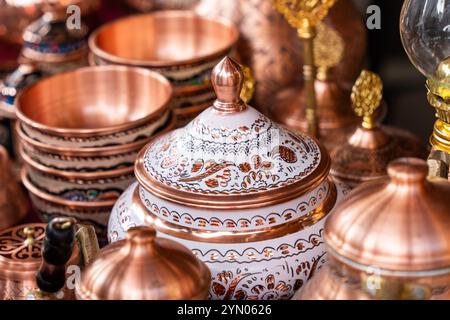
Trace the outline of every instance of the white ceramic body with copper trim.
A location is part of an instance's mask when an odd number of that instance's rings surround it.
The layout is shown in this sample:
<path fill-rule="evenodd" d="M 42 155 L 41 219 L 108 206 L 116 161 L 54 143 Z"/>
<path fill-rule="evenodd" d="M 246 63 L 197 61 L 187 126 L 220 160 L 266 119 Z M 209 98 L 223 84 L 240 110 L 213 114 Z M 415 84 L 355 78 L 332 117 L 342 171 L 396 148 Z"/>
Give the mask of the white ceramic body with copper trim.
<path fill-rule="evenodd" d="M 159 236 L 165 237 L 176 241 L 191 249 L 196 256 L 207 264 L 212 274 L 212 285 L 209 298 L 216 299 L 290 299 L 326 260 L 326 248 L 322 236 L 326 215 L 314 224 L 292 234 L 261 241 L 242 243 L 213 243 L 205 236 L 204 241 L 193 241 L 159 232 Z M 127 230 L 134 226 L 158 224 L 158 221 L 169 221 L 175 225 L 199 229 L 203 231 L 209 230 L 213 233 L 231 233 L 255 229 L 258 224 L 267 224 L 271 226 L 282 225 L 301 216 L 305 217 L 320 206 L 330 192 L 334 187 L 337 194 L 334 204 L 339 202 L 348 190 L 346 186 L 338 183 L 335 187 L 333 182 L 325 181 L 321 186 L 309 194 L 290 202 L 256 210 L 251 214 L 247 211 L 230 211 L 213 212 L 174 204 L 155 198 L 160 207 L 149 202 L 144 205 L 135 201 L 150 195 L 135 183 L 120 197 L 111 214 L 108 226 L 108 242 L 114 242 L 124 238 Z M 155 219 L 149 213 L 152 213 L 159 218 Z"/>

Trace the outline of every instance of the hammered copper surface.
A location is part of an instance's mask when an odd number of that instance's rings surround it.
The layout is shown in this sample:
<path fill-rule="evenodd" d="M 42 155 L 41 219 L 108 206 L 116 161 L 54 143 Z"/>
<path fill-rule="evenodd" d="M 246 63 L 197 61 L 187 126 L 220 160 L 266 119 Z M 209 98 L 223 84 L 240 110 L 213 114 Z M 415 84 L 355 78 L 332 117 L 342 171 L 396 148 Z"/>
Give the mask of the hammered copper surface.
<path fill-rule="evenodd" d="M 171 240 L 156 237 L 156 231 L 148 227 L 135 227 L 128 231 L 127 238 L 105 247 L 83 273 L 80 287 L 77 291 L 78 297 L 84 300 L 202 300 L 208 297 L 211 278 L 210 272 L 204 263 L 197 259 L 189 249 Z"/>
<path fill-rule="evenodd" d="M 119 66 L 100 66 L 83 68 L 44 79 L 29 87 L 17 98 L 16 105 L 18 118 L 35 129 L 57 135 L 63 135 L 67 134 L 84 136 L 111 133 L 139 126 L 167 109 L 172 95 L 172 89 L 170 83 L 162 76 L 149 70 Z"/>

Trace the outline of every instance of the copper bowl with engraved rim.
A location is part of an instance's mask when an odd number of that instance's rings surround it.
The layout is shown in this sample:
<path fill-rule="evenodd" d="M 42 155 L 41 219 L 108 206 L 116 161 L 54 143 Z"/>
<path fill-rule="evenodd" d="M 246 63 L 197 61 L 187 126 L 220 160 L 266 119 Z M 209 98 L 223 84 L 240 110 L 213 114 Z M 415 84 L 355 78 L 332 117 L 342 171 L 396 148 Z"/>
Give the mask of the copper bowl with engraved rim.
<path fill-rule="evenodd" d="M 109 216 L 113 205 L 116 201 L 116 199 L 93 201 L 80 201 L 68 200 L 48 193 L 41 190 L 31 182 L 27 168 L 23 168 L 21 172 L 21 178 L 25 187 L 29 192 L 33 207 L 42 221 L 47 222 L 56 217 L 69 217 L 74 218 L 81 223 L 85 223 L 93 226 L 94 227 L 101 244 L 106 244 L 106 228 Z"/>
<path fill-rule="evenodd" d="M 200 16 L 190 11 L 172 11 L 168 10 L 147 14 L 138 14 L 112 22 L 101 27 L 92 34 L 89 40 L 89 46 L 94 56 L 93 59 L 95 64 L 116 64 L 146 67 L 160 72 L 171 80 L 175 88 L 175 95 L 182 95 L 187 92 L 211 88 L 209 79 L 212 68 L 222 57 L 230 53 L 239 38 L 239 31 L 229 22 L 220 18 L 213 19 Z"/>
<path fill-rule="evenodd" d="M 41 142 L 60 147 L 79 148 L 108 146 L 133 142 L 136 138 L 136 133 L 142 135 L 148 134 L 148 130 L 156 131 L 157 128 L 146 128 L 151 124 L 161 121 L 162 117 L 168 117 L 169 107 L 172 96 L 172 88 L 168 80 L 159 74 L 146 69 L 121 66 L 100 66 L 81 68 L 77 70 L 56 75 L 45 79 L 29 87 L 20 94 L 16 101 L 17 116 L 21 123 Z M 130 140 L 124 140 L 124 136 L 130 136 Z"/>

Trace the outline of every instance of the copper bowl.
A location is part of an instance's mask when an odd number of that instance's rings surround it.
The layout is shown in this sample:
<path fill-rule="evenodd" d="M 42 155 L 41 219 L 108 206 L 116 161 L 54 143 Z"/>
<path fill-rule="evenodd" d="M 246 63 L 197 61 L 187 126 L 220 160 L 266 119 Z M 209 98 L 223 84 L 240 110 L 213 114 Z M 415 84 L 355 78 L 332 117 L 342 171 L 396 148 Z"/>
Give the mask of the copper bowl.
<path fill-rule="evenodd" d="M 35 166 L 31 163 L 26 163 L 26 168 L 30 182 L 43 192 L 68 200 L 89 202 L 96 201 L 116 201 L 119 197 L 135 179 L 134 173 L 131 166 L 124 172 L 120 172 L 122 170 L 115 170 L 119 173 L 115 176 L 103 177 L 97 174 L 89 179 L 81 178 L 74 176 L 70 177 L 66 177 L 50 173 Z"/>
<path fill-rule="evenodd" d="M 239 37 L 239 32 L 230 22 L 220 19 L 213 19 L 202 17 L 190 11 L 160 11 L 155 13 L 135 15 L 112 22 L 101 27 L 93 33 L 89 39 L 89 46 L 96 64 L 116 64 L 147 67 L 156 70 L 170 79 L 175 87 L 175 94 L 177 95 L 194 90 L 203 90 L 210 87 L 209 77 L 211 69 L 220 59 L 231 51 Z"/>
<path fill-rule="evenodd" d="M 153 136 L 134 141 L 134 142 L 121 145 L 117 145 L 101 147 L 73 148 L 67 147 L 53 146 L 43 142 L 33 139 L 31 135 L 26 134 L 19 122 L 16 122 L 15 129 L 16 133 L 22 143 L 32 147 L 37 150 L 59 155 L 73 157 L 77 156 L 82 157 L 105 156 L 109 156 L 139 151 L 141 149 L 152 140 Z M 162 131 L 166 131 L 167 127 L 172 127 L 173 121 L 172 116 L 170 121 Z"/>
<path fill-rule="evenodd" d="M 92 201 L 76 201 L 62 198 L 45 192 L 34 185 L 30 178 L 28 170 L 26 168 L 22 168 L 21 175 L 22 181 L 26 189 L 33 195 L 43 200 L 53 203 L 57 205 L 66 206 L 69 208 L 79 209 L 100 208 L 111 208 L 114 204 L 116 200 Z"/>
<path fill-rule="evenodd" d="M 168 110 L 172 95 L 172 89 L 170 83 L 162 76 L 149 70 L 119 66 L 103 66 L 101 67 L 88 67 L 50 77 L 40 81 L 24 90 L 16 100 L 17 117 L 26 126 L 35 131 L 33 135 L 38 137 L 42 143 L 50 144 L 61 147 L 77 148 L 107 146 L 123 144 L 120 139 L 143 126 L 160 119 Z M 94 138 L 96 145 L 90 144 Z"/>
<path fill-rule="evenodd" d="M 45 174 L 52 175 L 62 178 L 74 180 L 85 180 L 102 179 L 106 179 L 113 178 L 118 176 L 125 175 L 133 171 L 133 166 L 125 166 L 120 168 L 104 171 L 99 170 L 90 172 L 91 171 L 85 171 L 75 172 L 68 170 L 64 170 L 51 167 L 39 161 L 39 157 L 33 154 L 33 148 L 30 155 L 29 152 L 25 151 L 23 145 L 18 147 L 19 153 L 25 164 Z"/>
<path fill-rule="evenodd" d="M 30 196 L 33 207 L 43 222 L 47 222 L 56 217 L 71 217 L 76 219 L 81 223 L 91 224 L 95 229 L 101 244 L 106 244 L 106 228 L 111 210 L 115 200 L 99 201 L 86 202 L 78 201 L 71 201 L 47 193 L 40 190 L 29 179 L 28 171 L 24 168 L 21 172 L 22 181 Z"/>

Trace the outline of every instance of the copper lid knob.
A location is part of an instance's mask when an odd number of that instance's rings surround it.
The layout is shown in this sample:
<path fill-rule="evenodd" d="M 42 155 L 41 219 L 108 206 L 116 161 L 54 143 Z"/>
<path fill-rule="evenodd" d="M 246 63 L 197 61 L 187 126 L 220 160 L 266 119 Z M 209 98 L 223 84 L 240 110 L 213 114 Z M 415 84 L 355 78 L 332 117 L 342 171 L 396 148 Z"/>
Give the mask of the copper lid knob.
<path fill-rule="evenodd" d="M 154 229 L 146 227 L 137 227 L 129 230 L 125 240 L 119 241 L 104 248 L 87 268 L 82 275 L 81 285 L 77 293 L 80 298 L 88 300 L 157 300 L 206 299 L 209 293 L 210 281 L 210 271 L 204 264 L 193 255 L 191 251 L 174 241 L 157 237 Z"/>
<path fill-rule="evenodd" d="M 233 113 L 241 111 L 245 109 L 245 104 L 240 97 L 244 82 L 244 75 L 240 65 L 231 58 L 225 57 L 222 61 L 217 64 L 213 70 L 211 79 L 213 87 L 217 96 L 217 100 L 214 102 L 213 107 L 220 112 L 229 113 Z"/>
<path fill-rule="evenodd" d="M 399 185 L 405 184 L 418 183 L 422 184 L 425 183 L 428 171 L 428 167 L 425 162 L 419 159 L 411 158 L 404 158 L 393 162 L 389 165 L 387 170 L 392 184 Z"/>
<path fill-rule="evenodd" d="M 331 252 L 345 263 L 350 263 L 354 266 L 374 266 L 383 270 L 410 272 L 421 271 L 440 270 L 450 268 L 450 184 L 446 181 L 426 180 L 427 166 L 425 161 L 412 158 L 402 158 L 391 163 L 388 168 L 389 178 L 362 185 L 351 193 L 341 204 L 327 222 L 326 226 L 325 237 Z"/>

